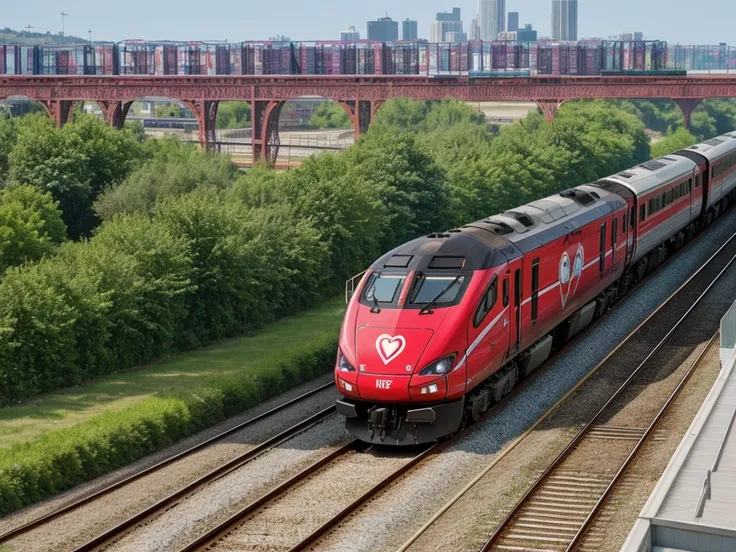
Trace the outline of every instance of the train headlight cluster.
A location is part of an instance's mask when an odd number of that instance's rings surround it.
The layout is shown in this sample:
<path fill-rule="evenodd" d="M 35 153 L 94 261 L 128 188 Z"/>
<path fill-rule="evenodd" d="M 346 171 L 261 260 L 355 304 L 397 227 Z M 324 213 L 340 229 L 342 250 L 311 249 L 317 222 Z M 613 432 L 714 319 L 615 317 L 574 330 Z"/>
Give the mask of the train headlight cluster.
<path fill-rule="evenodd" d="M 338 377 L 340 385 L 340 386 L 348 392 L 352 392 L 353 390 L 353 385 L 339 378 Z"/>
<path fill-rule="evenodd" d="M 339 368 L 341 372 L 354 372 L 355 368 L 348 362 L 344 355 L 340 351 L 339 356 Z"/>
<path fill-rule="evenodd" d="M 423 387 L 421 389 L 421 393 L 422 395 L 433 394 L 438 393 L 439 389 L 438 385 L 436 384 L 430 384 L 429 386 Z"/>
<path fill-rule="evenodd" d="M 437 361 L 433 363 L 421 370 L 420 375 L 425 376 L 436 375 L 441 376 L 447 374 L 454 363 L 456 357 L 456 353 L 449 356 Z"/>

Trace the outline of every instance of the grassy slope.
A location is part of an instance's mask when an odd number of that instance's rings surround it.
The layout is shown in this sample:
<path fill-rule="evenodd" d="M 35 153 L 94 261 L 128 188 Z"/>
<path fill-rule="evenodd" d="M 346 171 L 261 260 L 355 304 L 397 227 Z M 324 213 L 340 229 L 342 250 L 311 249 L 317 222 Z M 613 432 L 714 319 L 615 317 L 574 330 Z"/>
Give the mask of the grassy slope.
<path fill-rule="evenodd" d="M 257 369 L 259 362 L 278 358 L 293 348 L 327 335 L 337 335 L 344 311 L 344 300 L 334 299 L 311 311 L 282 320 L 263 329 L 254 336 L 230 341 L 208 348 L 179 356 L 136 371 L 110 375 L 80 387 L 44 396 L 22 406 L 0 409 L 0 449 L 7 448 L 13 444 L 35 440 L 46 432 L 84 422 L 103 412 L 119 410 L 164 391 L 186 391 L 200 386 L 213 376 L 226 375 L 250 369 Z"/>

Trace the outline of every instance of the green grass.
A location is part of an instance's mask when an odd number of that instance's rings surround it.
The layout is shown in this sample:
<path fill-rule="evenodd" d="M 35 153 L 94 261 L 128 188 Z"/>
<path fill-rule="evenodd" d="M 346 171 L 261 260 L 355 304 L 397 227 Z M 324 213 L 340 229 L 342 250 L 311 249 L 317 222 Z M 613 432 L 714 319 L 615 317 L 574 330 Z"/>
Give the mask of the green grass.
<path fill-rule="evenodd" d="M 0 459 L 3 450 L 15 445 L 35 441 L 49 432 L 78 425 L 105 413 L 120 411 L 156 395 L 192 391 L 206 384 L 214 378 L 251 372 L 256 373 L 263 363 L 278 361 L 293 350 L 325 337 L 337 335 L 345 308 L 343 299 L 334 299 L 311 311 L 285 319 L 268 326 L 252 336 L 229 341 L 212 347 L 181 355 L 138 370 L 107 376 L 79 387 L 44 396 L 23 405 L 0 409 Z"/>

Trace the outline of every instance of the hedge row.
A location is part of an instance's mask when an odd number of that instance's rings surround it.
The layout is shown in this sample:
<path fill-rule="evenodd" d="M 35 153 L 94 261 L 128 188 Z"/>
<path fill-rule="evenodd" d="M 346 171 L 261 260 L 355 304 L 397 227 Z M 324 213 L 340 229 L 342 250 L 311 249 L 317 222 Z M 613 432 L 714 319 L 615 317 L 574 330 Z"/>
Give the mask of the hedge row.
<path fill-rule="evenodd" d="M 38 441 L 16 445 L 0 457 L 0 516 L 5 516 L 21 508 L 121 467 L 172 444 L 183 438 L 226 419 L 331 370 L 334 365 L 337 336 L 316 341 L 277 360 L 265 361 L 253 369 L 233 376 L 214 378 L 196 391 L 151 398 L 119 412 L 108 412 L 76 426 L 47 433 Z"/>

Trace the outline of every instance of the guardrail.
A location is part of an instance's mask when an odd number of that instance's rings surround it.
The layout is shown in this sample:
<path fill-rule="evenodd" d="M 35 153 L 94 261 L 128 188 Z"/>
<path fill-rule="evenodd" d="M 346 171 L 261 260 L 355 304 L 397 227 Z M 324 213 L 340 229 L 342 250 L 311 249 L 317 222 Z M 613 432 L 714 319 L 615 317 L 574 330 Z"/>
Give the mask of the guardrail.
<path fill-rule="evenodd" d="M 349 303 L 350 299 L 355 292 L 356 287 L 356 283 L 359 283 L 362 277 L 366 274 L 367 270 L 366 270 L 346 281 L 345 296 L 345 300 L 346 304 Z"/>

